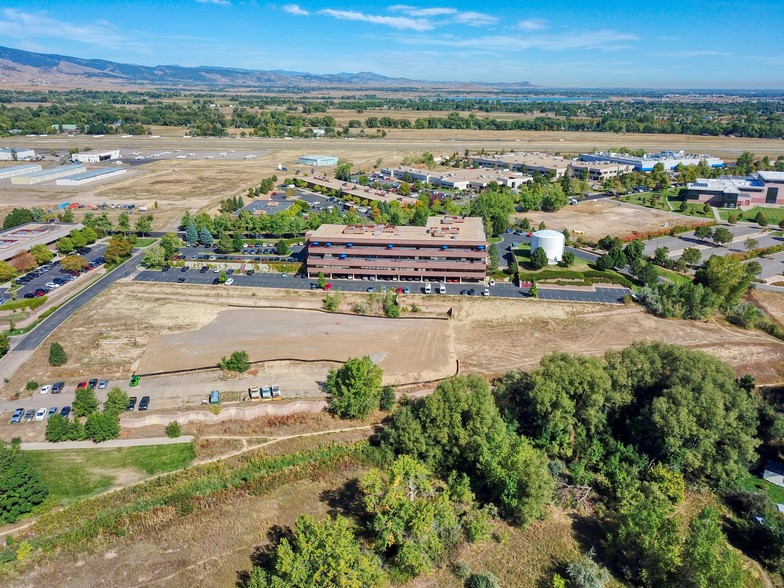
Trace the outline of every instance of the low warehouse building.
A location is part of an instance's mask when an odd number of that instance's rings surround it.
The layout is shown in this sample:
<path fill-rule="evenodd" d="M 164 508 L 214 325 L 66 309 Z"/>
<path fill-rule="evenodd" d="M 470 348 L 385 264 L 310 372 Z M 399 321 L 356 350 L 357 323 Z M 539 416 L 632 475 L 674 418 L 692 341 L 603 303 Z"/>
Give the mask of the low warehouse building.
<path fill-rule="evenodd" d="M 33 159 L 36 155 L 34 149 L 22 148 L 9 148 L 0 148 L 0 161 L 12 161 Z"/>
<path fill-rule="evenodd" d="M 25 164 L 10 167 L 0 168 L 0 179 L 7 179 L 16 176 L 34 173 L 42 170 L 42 166 L 38 164 Z"/>
<path fill-rule="evenodd" d="M 553 230 L 545 229 L 533 233 L 531 243 L 531 251 L 532 255 L 536 249 L 541 248 L 546 252 L 549 265 L 557 264 L 563 257 L 565 246 L 565 237 L 563 233 Z"/>
<path fill-rule="evenodd" d="M 314 155 L 307 155 L 299 158 L 298 160 L 299 164 L 304 165 L 314 166 L 316 167 L 321 166 L 325 166 L 336 165 L 338 162 L 338 158 L 334 156 Z"/>
<path fill-rule="evenodd" d="M 92 170 L 70 176 L 65 178 L 57 179 L 55 183 L 59 186 L 78 186 L 96 181 L 118 176 L 126 173 L 127 168 L 108 168 Z"/>
<path fill-rule="evenodd" d="M 105 161 L 115 160 L 121 157 L 119 150 L 110 150 L 112 151 L 98 152 L 85 152 L 73 154 L 71 158 L 73 162 L 84 163 L 97 163 Z"/>
<path fill-rule="evenodd" d="M 45 169 L 40 171 L 12 177 L 11 184 L 22 184 L 29 185 L 36 184 L 82 173 L 86 171 L 86 166 L 79 164 L 74 164 Z"/>
<path fill-rule="evenodd" d="M 6 261 L 23 251 L 28 251 L 35 245 L 41 244 L 49 246 L 62 237 L 67 236 L 72 230 L 84 228 L 82 224 L 78 223 L 30 223 L 0 232 L 0 260 Z"/>

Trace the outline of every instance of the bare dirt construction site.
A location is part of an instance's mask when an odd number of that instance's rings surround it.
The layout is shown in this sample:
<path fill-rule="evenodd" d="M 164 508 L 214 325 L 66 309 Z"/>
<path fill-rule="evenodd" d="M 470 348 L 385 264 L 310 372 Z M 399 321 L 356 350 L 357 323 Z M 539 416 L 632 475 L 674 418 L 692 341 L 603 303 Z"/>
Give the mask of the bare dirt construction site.
<path fill-rule="evenodd" d="M 641 233 L 663 229 L 667 226 L 690 223 L 697 220 L 681 215 L 603 199 L 581 202 L 574 206 L 567 206 L 555 212 L 530 211 L 513 215 L 517 219 L 528 218 L 532 228 L 536 228 L 543 221 L 548 228 L 557 230 L 570 229 L 574 238 L 580 237 L 588 241 L 596 241 L 609 234 L 616 235 L 630 235 L 635 232 Z"/>

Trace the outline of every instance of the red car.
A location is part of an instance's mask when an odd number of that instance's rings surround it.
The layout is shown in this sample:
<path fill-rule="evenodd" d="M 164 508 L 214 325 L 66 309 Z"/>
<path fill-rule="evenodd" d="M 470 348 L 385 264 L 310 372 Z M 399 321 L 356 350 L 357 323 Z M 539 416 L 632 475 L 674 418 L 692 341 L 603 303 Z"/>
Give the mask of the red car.
<path fill-rule="evenodd" d="M 331 290 L 333 286 L 331 283 L 327 283 L 326 285 L 325 283 L 324 289 L 325 291 L 329 291 Z"/>
<path fill-rule="evenodd" d="M 46 295 L 48 293 L 44 290 L 42 289 L 38 289 L 34 292 L 34 296 L 37 297 L 41 297 Z"/>
<path fill-rule="evenodd" d="M 402 294 L 403 293 L 403 289 L 404 288 L 400 287 L 396 289 L 396 293 L 398 294 Z"/>
<path fill-rule="evenodd" d="M 76 390 L 85 389 L 88 387 L 88 382 L 84 381 L 78 384 Z"/>

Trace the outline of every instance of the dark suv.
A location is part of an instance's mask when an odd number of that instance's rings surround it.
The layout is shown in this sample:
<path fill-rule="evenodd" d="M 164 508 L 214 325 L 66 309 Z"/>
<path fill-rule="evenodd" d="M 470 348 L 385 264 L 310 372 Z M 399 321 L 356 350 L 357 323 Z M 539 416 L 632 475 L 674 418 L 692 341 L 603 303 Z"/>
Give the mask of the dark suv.
<path fill-rule="evenodd" d="M 138 408 L 139 411 L 146 411 L 148 408 L 150 400 L 150 396 L 145 396 L 143 397 L 142 397 L 139 403 Z"/>

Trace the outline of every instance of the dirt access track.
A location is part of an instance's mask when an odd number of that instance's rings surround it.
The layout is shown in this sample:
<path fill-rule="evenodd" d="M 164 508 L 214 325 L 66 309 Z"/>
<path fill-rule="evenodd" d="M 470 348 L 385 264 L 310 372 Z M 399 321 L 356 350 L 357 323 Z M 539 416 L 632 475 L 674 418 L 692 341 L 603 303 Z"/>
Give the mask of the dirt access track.
<path fill-rule="evenodd" d="M 136 371 L 143 374 L 215 366 L 221 358 L 238 349 L 246 350 L 252 362 L 287 359 L 343 362 L 349 358 L 367 355 L 383 369 L 386 381 L 397 383 L 437 379 L 452 375 L 455 370 L 455 359 L 452 347 L 451 327 L 449 321 L 434 319 L 390 320 L 374 317 L 330 314 L 314 310 L 264 309 L 245 308 L 223 310 L 208 324 L 196 330 L 158 336 L 151 339 Z"/>

